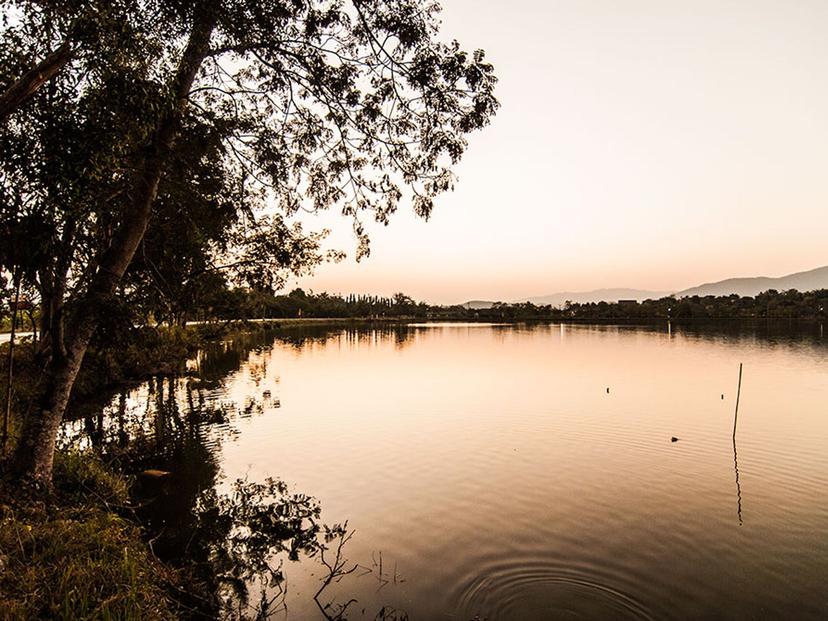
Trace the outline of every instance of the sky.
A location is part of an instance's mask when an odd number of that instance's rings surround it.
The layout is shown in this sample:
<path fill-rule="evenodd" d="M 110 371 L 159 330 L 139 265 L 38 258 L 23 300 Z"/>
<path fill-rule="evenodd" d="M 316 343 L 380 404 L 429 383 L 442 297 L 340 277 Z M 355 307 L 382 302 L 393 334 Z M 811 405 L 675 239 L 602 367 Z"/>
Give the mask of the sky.
<path fill-rule="evenodd" d="M 332 214 L 320 215 L 318 224 L 334 228 L 329 243 L 350 253 L 346 261 L 319 267 L 314 276 L 289 283 L 319 292 L 390 295 L 397 291 L 434 303 L 457 303 L 472 299 L 512 301 L 548 293 L 618 287 L 673 291 L 710 281 L 742 276 L 777 276 L 828 264 L 828 36 L 828 1 L 718 0 L 443 0 L 442 37 L 457 38 L 465 49 L 484 48 L 499 78 L 497 94 L 502 106 L 492 124 L 470 138 L 469 150 L 456 170 L 459 179 L 454 192 L 440 196 L 430 221 L 419 220 L 404 204 L 387 227 L 371 225 L 372 255 L 357 264 L 349 221 Z"/>

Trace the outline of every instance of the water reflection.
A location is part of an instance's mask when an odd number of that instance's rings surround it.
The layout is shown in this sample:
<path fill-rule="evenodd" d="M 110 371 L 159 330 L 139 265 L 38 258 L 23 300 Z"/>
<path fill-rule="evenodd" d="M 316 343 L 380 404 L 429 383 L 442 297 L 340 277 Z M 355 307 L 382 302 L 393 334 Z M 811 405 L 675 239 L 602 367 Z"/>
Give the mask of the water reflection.
<path fill-rule="evenodd" d="M 87 406 L 76 410 L 85 415 L 62 426 L 61 444 L 93 449 L 125 471 L 138 474 L 134 488 L 139 504 L 136 511 L 148 529 L 153 553 L 193 575 L 200 588 L 180 596 L 187 609 L 182 618 L 220 615 L 224 619 L 266 619 L 287 611 L 287 578 L 283 563 L 309 559 L 320 563 L 322 579 L 312 598 L 325 620 L 346 621 L 355 597 L 340 602 L 341 594 L 328 594 L 329 587 L 362 566 L 355 564 L 348 570 L 344 547 L 353 534 L 345 525 L 326 526 L 320 519 L 321 506 L 309 495 L 291 492 L 284 482 L 268 477 L 263 484 L 241 478 L 230 484 L 221 481 L 221 448 L 239 435 L 238 422 L 279 409 L 280 403 L 270 389 L 249 392 L 241 399 L 229 398 L 224 381 L 243 367 L 249 387 L 258 388 L 268 374 L 268 353 L 273 349 L 274 337 L 269 334 L 243 334 L 231 341 L 212 343 L 188 363 L 189 377 L 157 376 L 135 389 L 120 391 L 106 407 Z M 279 344 L 302 352 L 335 338 L 350 345 L 375 345 L 378 339 L 392 338 L 398 348 L 408 339 L 399 329 L 382 330 L 372 336 L 355 330 L 335 331 L 322 329 L 292 331 L 279 336 Z M 404 611 L 383 605 L 375 615 L 377 620 L 400 621 L 409 619 Z"/>
<path fill-rule="evenodd" d="M 739 480 L 739 475 L 737 454 L 736 441 L 736 436 L 738 419 L 739 405 L 741 394 L 742 377 L 743 367 L 742 363 L 739 364 L 739 375 L 737 389 L 737 394 L 734 415 L 734 424 L 732 437 L 733 443 L 734 466 L 737 495 L 737 510 L 739 525 L 743 526 L 742 511 L 742 503 L 741 488 Z"/>
<path fill-rule="evenodd" d="M 191 508 L 212 491 L 232 494 L 235 478 L 258 484 L 273 475 L 318 499 L 332 520 L 349 523 L 347 551 L 336 561 L 337 538 L 330 540 L 323 564 L 319 554 L 290 565 L 283 574 L 291 586 L 284 595 L 276 587 L 253 592 L 269 597 L 280 618 L 373 618 L 528 620 L 573 616 L 592 618 L 824 618 L 828 613 L 823 595 L 828 572 L 828 510 L 819 499 L 828 481 L 826 344 L 817 327 L 730 324 L 714 326 L 447 326 L 346 329 L 315 326 L 213 344 L 189 364 L 192 377 L 158 379 L 117 396 L 103 410 L 66 425 L 66 438 L 117 456 L 128 446 L 141 446 L 139 467 L 171 471 L 167 484 L 182 499 L 161 501 L 155 524 L 171 536 L 170 555 L 199 524 Z M 732 409 L 733 371 L 741 360 L 750 376 L 749 390 L 737 391 L 742 418 Z M 742 521 L 742 485 L 749 491 L 750 520 Z M 280 553 L 286 562 L 293 544 L 287 538 Z M 738 524 L 732 518 L 734 474 Z M 332 566 L 336 575 L 316 597 Z"/>
<path fill-rule="evenodd" d="M 743 526 L 742 509 L 742 497 L 739 476 L 738 461 L 737 456 L 736 439 L 734 434 L 733 439 L 733 449 L 734 463 L 735 479 L 737 495 L 737 514 L 740 526 Z"/>

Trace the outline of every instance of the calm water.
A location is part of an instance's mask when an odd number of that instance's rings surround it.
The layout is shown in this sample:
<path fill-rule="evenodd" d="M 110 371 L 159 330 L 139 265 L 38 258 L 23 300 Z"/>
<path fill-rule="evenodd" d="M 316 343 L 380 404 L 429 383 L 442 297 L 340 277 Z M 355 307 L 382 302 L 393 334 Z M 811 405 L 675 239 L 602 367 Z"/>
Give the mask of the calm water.
<path fill-rule="evenodd" d="M 299 331 L 286 338 L 260 337 L 216 345 L 190 364 L 201 378 L 149 383 L 117 399 L 103 411 L 104 437 L 125 436 L 141 427 L 161 443 L 169 429 L 157 421 L 165 407 L 184 420 L 196 403 L 213 405 L 222 415 L 198 428 L 196 447 L 157 465 L 173 469 L 180 483 L 177 511 L 186 511 L 200 487 L 244 477 L 256 481 L 271 475 L 320 500 L 326 523 L 347 522 L 355 532 L 344 552 L 360 568 L 326 591 L 326 600 L 359 600 L 349 608 L 349 619 L 373 619 L 381 606 L 391 606 L 419 620 L 624 619 L 823 619 L 828 617 L 828 349 L 818 326 L 801 333 L 687 331 L 623 327 L 434 325 L 380 330 Z M 274 618 L 322 619 L 312 599 L 323 571 L 315 559 L 287 564 L 287 611 Z M 93 420 L 69 425 L 66 433 L 102 441 Z M 739 362 L 744 368 L 736 444 L 732 438 Z"/>

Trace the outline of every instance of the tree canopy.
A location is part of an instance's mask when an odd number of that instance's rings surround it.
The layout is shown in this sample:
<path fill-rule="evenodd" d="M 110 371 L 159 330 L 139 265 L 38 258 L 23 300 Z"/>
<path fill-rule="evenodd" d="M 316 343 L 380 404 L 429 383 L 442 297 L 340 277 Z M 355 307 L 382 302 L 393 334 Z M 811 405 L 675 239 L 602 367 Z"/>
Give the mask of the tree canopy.
<path fill-rule="evenodd" d="M 469 53 L 439 35 L 439 4 L 430 0 L 74 0 L 66 2 L 7 0 L 0 3 L 0 90 L 7 94 L 58 50 L 61 61 L 28 86 L 25 97 L 16 99 L 0 127 L 0 262 L 5 270 L 22 278 L 24 290 L 41 303 L 43 364 L 49 378 L 41 412 L 62 411 L 86 347 L 100 319 L 125 300 L 174 317 L 209 275 L 270 290 L 280 287 L 287 273 L 301 273 L 334 256 L 322 246 L 326 231 L 306 231 L 297 220 L 298 212 L 337 209 L 349 220 L 358 241 L 357 257 L 369 253 L 365 217 L 385 224 L 402 202 L 428 218 L 436 196 L 454 186 L 453 168 L 467 147 L 466 134 L 487 125 L 498 106 L 493 93 L 496 79 L 481 50 Z"/>

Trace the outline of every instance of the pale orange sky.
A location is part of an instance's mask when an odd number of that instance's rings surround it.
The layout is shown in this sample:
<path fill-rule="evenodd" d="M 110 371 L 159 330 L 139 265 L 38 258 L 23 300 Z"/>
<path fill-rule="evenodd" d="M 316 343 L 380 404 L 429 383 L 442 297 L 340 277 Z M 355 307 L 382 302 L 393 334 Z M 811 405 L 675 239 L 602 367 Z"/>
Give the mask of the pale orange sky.
<path fill-rule="evenodd" d="M 472 136 L 455 191 L 440 198 L 431 221 L 422 222 L 404 205 L 388 227 L 371 226 L 372 255 L 356 265 L 349 222 L 332 213 L 309 219 L 308 225 L 333 227 L 332 245 L 352 252 L 341 264 L 324 266 L 297 284 L 315 291 L 390 294 L 398 290 L 431 302 L 452 303 L 473 299 L 515 299 L 559 291 L 619 287 L 672 290 L 733 276 L 780 275 L 828 264 L 828 36 L 828 1 L 624 0 L 443 0 L 443 35 L 458 38 L 465 49 L 484 48 L 499 77 L 498 94 L 502 107 L 490 128 Z"/>

